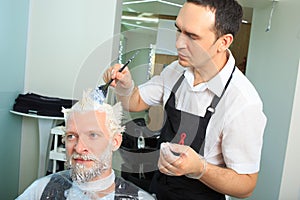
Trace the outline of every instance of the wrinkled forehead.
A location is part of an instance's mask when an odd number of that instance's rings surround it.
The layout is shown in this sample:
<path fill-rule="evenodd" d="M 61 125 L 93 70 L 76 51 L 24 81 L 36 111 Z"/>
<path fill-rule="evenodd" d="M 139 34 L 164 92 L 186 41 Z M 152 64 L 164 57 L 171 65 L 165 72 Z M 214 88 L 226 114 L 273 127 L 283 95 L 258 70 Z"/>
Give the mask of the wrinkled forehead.
<path fill-rule="evenodd" d="M 108 130 L 106 121 L 107 117 L 106 112 L 102 111 L 98 111 L 92 110 L 90 111 L 72 111 L 68 113 L 68 117 L 66 121 L 66 131 L 69 132 L 69 131 L 76 132 L 87 132 L 90 130 L 99 130 L 105 134 Z"/>

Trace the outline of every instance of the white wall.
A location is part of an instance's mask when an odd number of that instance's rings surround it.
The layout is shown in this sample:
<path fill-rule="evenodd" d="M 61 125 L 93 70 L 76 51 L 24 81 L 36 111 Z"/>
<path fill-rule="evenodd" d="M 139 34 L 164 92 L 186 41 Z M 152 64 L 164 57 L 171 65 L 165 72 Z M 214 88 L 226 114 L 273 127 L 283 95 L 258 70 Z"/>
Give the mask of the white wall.
<path fill-rule="evenodd" d="M 246 73 L 247 77 L 252 81 L 262 98 L 264 105 L 264 111 L 268 119 L 264 137 L 264 143 L 262 151 L 261 166 L 260 172 L 256 188 L 252 196 L 247 199 L 260 200 L 272 200 L 276 199 L 289 200 L 299 199 L 299 170 L 297 170 L 294 162 L 298 160 L 297 165 L 299 165 L 299 156 L 296 151 L 300 152 L 296 145 L 291 140 L 296 140 L 294 131 L 299 131 L 299 124 L 296 130 L 292 118 L 299 116 L 296 109 L 298 103 L 295 99 L 298 95 L 296 89 L 298 79 L 300 47 L 300 26 L 299 22 L 300 14 L 299 10 L 300 4 L 300 0 L 279 0 L 275 7 L 273 14 L 271 30 L 268 32 L 265 31 L 267 27 L 272 5 L 271 1 L 268 2 L 268 6 L 255 8 L 254 9 L 248 57 Z M 292 182 L 291 176 L 298 180 Z"/>
<path fill-rule="evenodd" d="M 117 0 L 103 2 L 96 0 L 82 1 L 66 0 L 62 1 L 58 0 L 44 1 L 32 0 L 30 11 L 27 57 L 25 88 L 26 91 L 32 91 L 42 93 L 48 95 L 57 95 L 61 97 L 73 97 L 72 91 L 77 80 L 76 79 L 85 66 L 86 59 L 89 59 L 95 50 L 102 52 L 104 54 L 98 56 L 98 60 L 94 60 L 89 72 L 85 74 L 85 81 L 94 86 L 98 78 L 104 67 L 108 66 L 112 59 L 112 41 L 114 33 L 116 9 Z M 94 74 L 98 76 L 95 81 Z M 93 78 L 91 82 L 90 74 Z"/>
<path fill-rule="evenodd" d="M 120 22 L 121 5 L 122 1 L 114 0 L 106 0 L 105 2 L 97 0 L 82 1 L 74 0 L 31 0 L 30 3 L 26 66 L 25 79 L 25 92 L 29 91 L 45 95 L 66 98 L 79 98 L 84 88 L 96 86 L 101 79 L 103 70 L 117 57 L 116 52 L 118 52 L 118 37 Z M 36 120 L 28 119 L 24 119 L 22 130 L 21 155 L 19 187 L 19 192 L 21 192 L 36 178 L 37 172 L 38 132 Z"/>
<path fill-rule="evenodd" d="M 286 154 L 285 161 L 282 178 L 279 199 L 295 199 L 300 200 L 300 184 L 299 173 L 300 153 L 299 148 L 300 134 L 299 118 L 300 120 L 300 70 L 298 70 L 298 74 L 296 87 L 291 121 L 289 133 Z M 300 59 L 299 61 L 299 65 L 298 69 L 300 69 Z"/>

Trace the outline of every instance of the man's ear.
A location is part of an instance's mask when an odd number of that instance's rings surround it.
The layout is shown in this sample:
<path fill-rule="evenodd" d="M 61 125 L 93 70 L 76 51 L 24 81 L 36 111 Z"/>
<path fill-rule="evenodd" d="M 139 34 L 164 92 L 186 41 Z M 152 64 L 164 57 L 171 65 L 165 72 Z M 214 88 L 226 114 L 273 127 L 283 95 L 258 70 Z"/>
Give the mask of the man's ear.
<path fill-rule="evenodd" d="M 112 140 L 113 144 L 113 151 L 114 151 L 118 150 L 121 145 L 122 141 L 122 134 L 120 133 L 118 133 L 114 135 L 113 138 L 113 142 Z"/>
<path fill-rule="evenodd" d="M 218 51 L 221 52 L 225 51 L 229 48 L 233 41 L 233 35 L 231 34 L 226 34 L 224 35 L 219 38 L 220 42 L 218 47 Z"/>

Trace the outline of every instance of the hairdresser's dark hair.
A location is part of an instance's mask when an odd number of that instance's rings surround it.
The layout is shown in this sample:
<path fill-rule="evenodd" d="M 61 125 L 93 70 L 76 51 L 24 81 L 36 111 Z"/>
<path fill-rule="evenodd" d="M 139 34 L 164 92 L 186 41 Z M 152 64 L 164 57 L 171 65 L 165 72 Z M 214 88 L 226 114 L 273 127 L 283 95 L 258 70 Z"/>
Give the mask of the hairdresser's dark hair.
<path fill-rule="evenodd" d="M 231 34 L 234 36 L 236 35 L 240 27 L 240 25 L 242 21 L 243 11 L 241 5 L 235 0 L 187 0 L 187 2 L 202 6 L 207 7 L 215 11 L 215 28 L 216 36 L 219 37 L 226 34 Z"/>

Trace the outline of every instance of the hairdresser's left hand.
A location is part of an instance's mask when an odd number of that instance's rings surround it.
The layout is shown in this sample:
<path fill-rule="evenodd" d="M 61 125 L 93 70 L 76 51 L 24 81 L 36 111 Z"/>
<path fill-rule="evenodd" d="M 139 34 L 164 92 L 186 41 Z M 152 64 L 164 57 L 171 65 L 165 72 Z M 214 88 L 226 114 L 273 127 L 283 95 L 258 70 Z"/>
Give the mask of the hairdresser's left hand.
<path fill-rule="evenodd" d="M 158 167 L 161 172 L 167 175 L 174 176 L 178 176 L 185 175 L 189 174 L 197 176 L 197 175 L 201 174 L 203 167 L 203 163 L 200 158 L 199 154 L 196 152 L 190 147 L 189 146 L 172 143 L 162 143 L 161 145 L 159 161 L 158 162 Z M 176 155 L 173 153 L 174 151 Z"/>

